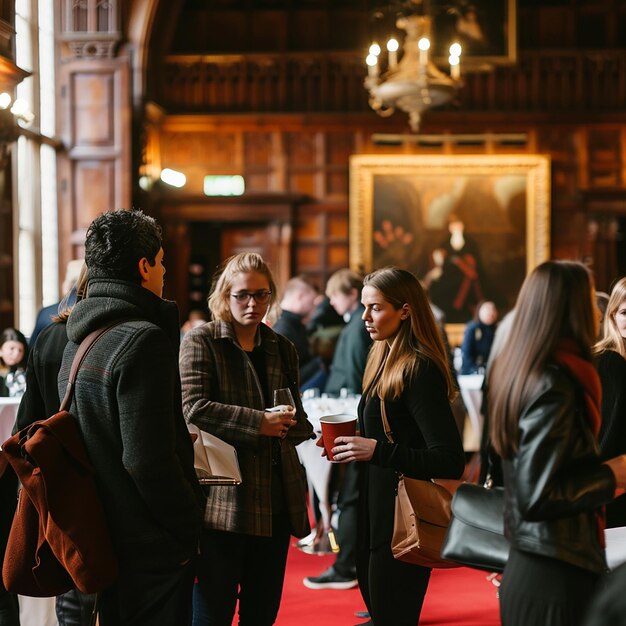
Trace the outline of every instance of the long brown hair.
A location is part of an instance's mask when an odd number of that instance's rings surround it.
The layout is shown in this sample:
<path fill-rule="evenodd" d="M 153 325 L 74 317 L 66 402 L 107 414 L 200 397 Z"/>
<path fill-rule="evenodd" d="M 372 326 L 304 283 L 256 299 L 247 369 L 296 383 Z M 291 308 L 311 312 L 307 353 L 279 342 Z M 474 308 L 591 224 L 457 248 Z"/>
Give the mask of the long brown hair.
<path fill-rule="evenodd" d="M 491 442 L 496 452 L 504 458 L 509 458 L 515 454 L 518 444 L 518 423 L 520 415 L 537 390 L 543 369 L 554 353 L 561 338 L 569 338 L 575 342 L 583 358 L 591 361 L 591 347 L 595 339 L 595 324 L 592 297 L 592 277 L 587 268 L 581 263 L 570 261 L 548 261 L 535 268 L 523 283 L 515 308 L 514 318 L 506 343 L 491 365 L 488 376 L 490 427 Z"/>
<path fill-rule="evenodd" d="M 626 277 L 622 277 L 615 285 L 612 290 L 604 316 L 603 327 L 603 338 L 598 342 L 594 348 L 594 353 L 598 354 L 607 350 L 612 350 L 618 353 L 626 360 L 626 341 L 619 331 L 615 318 L 617 312 L 620 307 L 626 300 Z"/>
<path fill-rule="evenodd" d="M 432 360 L 445 379 L 449 398 L 453 398 L 456 392 L 448 364 L 447 355 L 443 340 L 424 291 L 418 280 L 408 271 L 395 267 L 388 267 L 373 272 L 365 277 L 363 286 L 370 286 L 378 290 L 386 301 L 399 311 L 406 303 L 409 311 L 409 318 L 401 323 L 399 329 L 390 346 L 386 341 L 376 341 L 370 351 L 364 375 L 363 386 L 369 396 L 378 396 L 384 399 L 393 399 L 400 396 L 404 388 L 405 380 L 413 374 L 415 368 L 419 366 L 420 356 Z"/>

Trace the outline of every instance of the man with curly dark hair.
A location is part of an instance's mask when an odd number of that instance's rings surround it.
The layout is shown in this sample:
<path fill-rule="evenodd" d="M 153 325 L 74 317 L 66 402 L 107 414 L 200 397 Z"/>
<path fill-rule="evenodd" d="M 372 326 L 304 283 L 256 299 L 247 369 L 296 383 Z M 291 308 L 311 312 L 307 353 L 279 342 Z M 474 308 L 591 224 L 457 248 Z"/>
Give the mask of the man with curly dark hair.
<path fill-rule="evenodd" d="M 86 231 L 85 260 L 89 272 L 88 297 L 76 304 L 67 321 L 68 342 L 59 376 L 59 390 L 66 389 L 71 364 L 80 343 L 89 333 L 119 319 L 124 321 L 110 330 L 92 348 L 78 374 L 72 411 L 78 423 L 95 470 L 113 542 L 120 562 L 120 580 L 100 595 L 100 624 L 177 626 L 191 623 L 191 596 L 201 517 L 202 496 L 194 473 L 192 444 L 182 414 L 178 356 L 179 326 L 177 305 L 162 299 L 164 273 L 161 231 L 154 219 L 136 210 L 116 210 L 99 215 Z"/>

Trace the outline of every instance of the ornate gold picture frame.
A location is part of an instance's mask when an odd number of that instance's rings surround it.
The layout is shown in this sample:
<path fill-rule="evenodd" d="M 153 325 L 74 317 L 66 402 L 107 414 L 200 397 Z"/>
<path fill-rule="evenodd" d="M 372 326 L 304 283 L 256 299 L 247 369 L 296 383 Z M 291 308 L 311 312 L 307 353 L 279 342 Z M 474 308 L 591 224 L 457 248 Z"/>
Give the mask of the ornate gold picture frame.
<path fill-rule="evenodd" d="M 468 155 L 436 156 L 388 155 L 354 155 L 350 160 L 350 266 L 364 272 L 388 265 L 398 265 L 411 271 L 429 287 L 432 300 L 443 312 L 454 336 L 472 316 L 476 302 L 482 299 L 494 300 L 502 313 L 512 308 L 526 273 L 550 256 L 550 158 L 542 155 Z"/>

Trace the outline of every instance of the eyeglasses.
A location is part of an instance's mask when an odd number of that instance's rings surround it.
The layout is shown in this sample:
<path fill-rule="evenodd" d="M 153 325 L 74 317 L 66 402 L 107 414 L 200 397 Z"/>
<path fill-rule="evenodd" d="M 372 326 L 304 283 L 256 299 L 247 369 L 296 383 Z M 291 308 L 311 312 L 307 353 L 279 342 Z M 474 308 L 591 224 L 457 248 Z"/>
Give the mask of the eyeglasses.
<path fill-rule="evenodd" d="M 270 298 L 272 291 L 261 290 L 256 292 L 242 292 L 229 294 L 239 303 L 242 304 L 248 304 L 252 297 L 258 304 L 264 304 L 268 302 Z"/>

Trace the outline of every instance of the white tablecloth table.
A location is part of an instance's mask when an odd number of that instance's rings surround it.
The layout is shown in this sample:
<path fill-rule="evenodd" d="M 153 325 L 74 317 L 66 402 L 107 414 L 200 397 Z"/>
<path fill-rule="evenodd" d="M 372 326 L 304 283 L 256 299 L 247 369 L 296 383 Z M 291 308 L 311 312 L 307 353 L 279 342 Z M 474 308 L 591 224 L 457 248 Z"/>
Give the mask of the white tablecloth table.
<path fill-rule="evenodd" d="M 36 598 L 19 596 L 20 616 L 20 622 L 22 626 L 58 626 L 55 611 L 55 598 Z M 19 398 L 10 398 L 0 397 L 0 444 L 7 440 L 10 436 L 15 420 L 20 400 Z"/>
<path fill-rule="evenodd" d="M 317 436 L 315 440 L 305 441 L 296 448 L 300 459 L 305 468 L 309 482 L 314 491 L 320 503 L 320 510 L 325 529 L 330 528 L 330 521 L 331 509 L 329 487 L 329 481 L 332 467 L 332 463 L 325 457 L 321 456 L 322 449 L 315 444 L 321 435 L 320 418 L 327 415 L 348 414 L 356 416 L 358 404 L 360 397 L 353 396 L 345 398 L 311 398 L 302 400 L 304 408 Z"/>
<path fill-rule="evenodd" d="M 15 421 L 18 407 L 20 402 L 20 398 L 0 397 L 0 445 L 11 436 L 11 431 Z"/>

